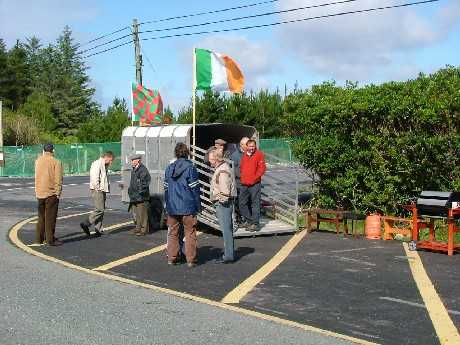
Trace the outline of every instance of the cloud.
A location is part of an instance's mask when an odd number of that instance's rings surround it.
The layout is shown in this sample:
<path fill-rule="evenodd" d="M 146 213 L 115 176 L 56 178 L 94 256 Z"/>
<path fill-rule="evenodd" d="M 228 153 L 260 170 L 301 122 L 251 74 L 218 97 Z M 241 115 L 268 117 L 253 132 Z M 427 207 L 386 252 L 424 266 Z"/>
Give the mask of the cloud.
<path fill-rule="evenodd" d="M 292 55 L 306 66 L 308 70 L 318 75 L 341 80 L 347 79 L 368 81 L 382 69 L 387 69 L 394 63 L 398 55 L 410 52 L 436 44 L 447 38 L 460 16 L 458 0 L 452 0 L 439 9 L 439 5 L 429 5 L 419 6 L 418 11 L 413 7 L 394 9 L 313 20 L 280 26 L 275 32 L 278 38 L 286 52 Z M 376 7 L 394 5 L 402 2 L 394 0 L 366 0 L 356 2 L 290 13 L 281 15 L 281 20 L 289 20 Z M 305 2 L 301 0 L 288 0 L 279 3 L 278 8 L 283 10 L 292 8 L 305 6 Z M 310 5 L 324 3 L 324 1 L 313 1 Z M 422 7 L 424 11 L 431 12 L 429 17 L 422 12 Z M 437 12 L 433 17 L 432 12 Z"/>
<path fill-rule="evenodd" d="M 89 0 L 75 0 L 71 1 L 49 0 L 24 0 L 18 1 L 4 0 L 0 0 L 0 38 L 4 39 L 8 47 L 14 45 L 17 39 L 24 40 L 27 38 L 35 35 L 45 43 L 53 42 L 63 30 L 64 26 L 91 20 L 96 16 L 97 10 L 94 4 Z M 86 40 L 86 34 L 76 31 L 74 36 L 78 39 Z"/>

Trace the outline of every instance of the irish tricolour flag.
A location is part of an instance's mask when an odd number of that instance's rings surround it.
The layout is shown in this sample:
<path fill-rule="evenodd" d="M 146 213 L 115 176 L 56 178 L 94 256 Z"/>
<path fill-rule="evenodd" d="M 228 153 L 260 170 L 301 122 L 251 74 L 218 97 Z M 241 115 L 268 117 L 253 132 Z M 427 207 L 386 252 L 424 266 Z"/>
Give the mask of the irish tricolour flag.
<path fill-rule="evenodd" d="M 204 49 L 195 49 L 195 76 L 196 74 L 195 87 L 196 90 L 205 90 L 228 91 L 235 93 L 239 93 L 243 90 L 244 84 L 244 77 L 239 67 L 235 61 L 228 56 Z"/>

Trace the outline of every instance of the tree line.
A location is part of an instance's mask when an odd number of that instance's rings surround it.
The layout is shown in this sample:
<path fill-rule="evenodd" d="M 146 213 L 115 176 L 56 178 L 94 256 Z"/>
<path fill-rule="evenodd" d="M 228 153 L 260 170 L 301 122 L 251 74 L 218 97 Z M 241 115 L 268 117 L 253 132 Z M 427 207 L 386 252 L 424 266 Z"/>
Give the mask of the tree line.
<path fill-rule="evenodd" d="M 302 89 L 295 88 L 291 93 L 265 90 L 232 95 L 209 91 L 198 94 L 196 102 L 196 115 L 198 123 L 237 123 L 255 126 L 263 138 L 287 137 L 292 139 L 294 152 L 299 162 L 319 177 L 313 202 L 318 206 L 373 211 L 396 211 L 400 205 L 410 200 L 422 190 L 460 190 L 460 67 L 447 66 L 432 74 L 421 74 L 412 80 L 361 86 L 350 81 L 341 86 L 332 81 Z M 105 111 L 93 100 L 95 89 L 90 86 L 87 68 L 67 26 L 54 44 L 42 46 L 39 39 L 34 37 L 18 43 L 8 50 L 0 38 L 0 97 L 4 104 L 4 136 L 6 145 L 26 145 L 51 141 L 56 143 L 120 141 L 121 130 L 130 124 L 127 102 L 117 97 Z M 192 123 L 192 100 L 174 115 L 168 107 L 165 112 L 179 123 Z"/>
<path fill-rule="evenodd" d="M 4 145 L 28 145 L 51 141 L 57 143 L 67 143 L 90 140 L 103 141 L 119 141 L 119 135 L 122 129 L 129 124 L 127 103 L 123 99 L 115 98 L 112 105 L 104 112 L 94 98 L 95 89 L 90 86 L 90 80 L 87 73 L 88 68 L 85 64 L 75 42 L 70 27 L 66 27 L 54 43 L 44 46 L 38 37 L 27 38 L 25 42 L 18 41 L 7 51 L 4 41 L 0 38 L 0 98 L 3 102 L 4 118 Z"/>

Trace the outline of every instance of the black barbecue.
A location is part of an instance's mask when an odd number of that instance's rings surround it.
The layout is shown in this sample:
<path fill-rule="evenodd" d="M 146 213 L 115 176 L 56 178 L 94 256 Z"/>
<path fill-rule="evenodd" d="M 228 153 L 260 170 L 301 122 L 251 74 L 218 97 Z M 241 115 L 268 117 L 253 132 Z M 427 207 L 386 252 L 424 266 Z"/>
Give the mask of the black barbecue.
<path fill-rule="evenodd" d="M 412 210 L 413 214 L 412 244 L 412 248 L 433 250 L 445 252 L 449 255 L 453 255 L 455 251 L 460 251 L 460 244 L 455 244 L 455 235 L 460 232 L 460 227 L 457 223 L 460 218 L 460 192 L 423 191 L 418 198 Z M 440 218 L 447 222 L 447 243 L 436 239 L 435 233 L 434 218 Z M 427 228 L 429 229 L 428 239 L 420 241 L 420 231 Z"/>
<path fill-rule="evenodd" d="M 460 192 L 451 192 L 429 191 L 422 191 L 416 202 L 416 207 L 417 207 L 419 216 L 423 216 L 441 218 L 446 218 L 448 215 L 448 210 L 453 209 L 460 208 Z"/>

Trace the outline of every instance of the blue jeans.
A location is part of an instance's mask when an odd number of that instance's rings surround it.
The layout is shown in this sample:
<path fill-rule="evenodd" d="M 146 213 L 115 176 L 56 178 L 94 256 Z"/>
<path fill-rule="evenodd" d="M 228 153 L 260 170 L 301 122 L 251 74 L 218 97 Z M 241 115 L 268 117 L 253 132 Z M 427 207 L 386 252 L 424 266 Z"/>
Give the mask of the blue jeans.
<path fill-rule="evenodd" d="M 233 227 L 232 221 L 233 205 L 233 201 L 231 200 L 225 203 L 217 202 L 215 205 L 217 218 L 218 218 L 219 225 L 223 234 L 224 244 L 224 254 L 223 259 L 227 261 L 234 261 L 234 250 Z"/>

